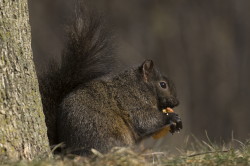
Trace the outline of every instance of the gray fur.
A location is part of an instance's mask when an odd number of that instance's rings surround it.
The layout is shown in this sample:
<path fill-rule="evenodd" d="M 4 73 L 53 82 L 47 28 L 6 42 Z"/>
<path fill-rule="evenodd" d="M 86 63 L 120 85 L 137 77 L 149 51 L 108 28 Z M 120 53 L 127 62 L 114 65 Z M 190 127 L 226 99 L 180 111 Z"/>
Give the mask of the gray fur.
<path fill-rule="evenodd" d="M 167 115 L 162 112 L 162 109 L 178 105 L 174 86 L 172 82 L 158 71 L 151 60 L 147 60 L 141 65 L 137 67 L 123 72 L 115 76 L 111 76 L 110 72 L 114 71 L 114 56 L 112 52 L 112 44 L 107 30 L 103 25 L 101 19 L 93 17 L 89 17 L 80 12 L 76 16 L 71 26 L 68 26 L 68 41 L 63 52 L 60 65 L 52 62 L 49 72 L 39 75 L 39 83 L 47 126 L 50 145 L 54 145 L 63 142 L 66 144 L 65 149 L 72 153 L 83 155 L 90 154 L 90 149 L 93 148 L 101 152 L 108 152 L 113 146 L 130 146 L 151 135 L 166 125 L 171 123 L 173 132 L 182 128 L 181 121 L 178 115 L 174 113 Z M 166 82 L 167 88 L 161 88 L 160 82 Z"/>
<path fill-rule="evenodd" d="M 159 101 L 159 97 L 157 92 L 160 88 L 158 82 L 161 81 L 167 81 L 162 77 L 158 71 L 154 69 L 150 74 L 152 77 L 146 83 L 143 79 L 143 74 L 140 67 L 126 71 L 112 78 L 106 79 L 96 79 L 90 82 L 70 93 L 63 101 L 60 106 L 58 125 L 58 129 L 59 141 L 65 143 L 67 148 L 70 148 L 71 152 L 79 154 L 87 154 L 92 147 L 102 152 L 108 152 L 113 146 L 129 146 L 133 145 L 146 137 L 151 135 L 169 123 L 169 119 L 161 110 Z M 178 104 L 176 97 L 170 94 L 173 92 L 169 91 L 174 87 L 169 87 L 164 97 L 167 99 L 172 98 L 176 100 L 172 102 L 173 106 Z"/>

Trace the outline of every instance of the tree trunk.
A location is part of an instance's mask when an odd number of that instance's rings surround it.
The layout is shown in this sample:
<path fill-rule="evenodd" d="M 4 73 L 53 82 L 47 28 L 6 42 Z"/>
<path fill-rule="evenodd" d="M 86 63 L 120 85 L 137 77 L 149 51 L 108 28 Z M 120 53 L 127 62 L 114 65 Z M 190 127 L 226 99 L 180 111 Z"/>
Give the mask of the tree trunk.
<path fill-rule="evenodd" d="M 0 161 L 4 159 L 11 159 L 15 160 L 22 159 L 29 159 L 38 158 L 42 156 L 47 156 L 49 152 L 49 147 L 44 115 L 42 111 L 42 106 L 39 92 L 37 79 L 34 66 L 31 48 L 31 39 L 28 12 L 27 0 L 0 0 L 0 80 L 0 157 Z"/>

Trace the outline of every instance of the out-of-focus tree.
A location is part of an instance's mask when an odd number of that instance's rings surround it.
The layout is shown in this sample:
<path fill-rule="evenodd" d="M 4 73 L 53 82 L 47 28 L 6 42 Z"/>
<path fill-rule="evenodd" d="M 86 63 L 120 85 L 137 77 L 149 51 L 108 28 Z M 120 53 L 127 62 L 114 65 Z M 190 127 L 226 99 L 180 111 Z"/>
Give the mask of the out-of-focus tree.
<path fill-rule="evenodd" d="M 248 118 L 250 114 L 249 110 L 250 104 L 248 101 L 250 97 L 250 73 L 250 60 L 249 56 L 250 52 L 250 22 L 248 17 L 250 14 L 250 1 L 246 0 L 224 0 L 218 1 L 214 0 L 206 1 L 193 0 L 189 1 L 179 0 L 161 1 L 157 0 L 153 1 L 145 0 L 130 1 L 120 0 L 110 0 L 98 1 L 92 0 L 88 2 L 97 11 L 101 11 L 116 30 L 119 41 L 118 48 L 118 53 L 120 60 L 124 65 L 129 66 L 139 63 L 146 58 L 152 58 L 160 68 L 164 71 L 173 79 L 177 86 L 177 89 L 181 104 L 176 110 L 183 117 L 184 127 L 183 135 L 178 136 L 168 137 L 163 143 L 167 142 L 171 145 L 174 141 L 177 144 L 182 141 L 185 134 L 193 134 L 199 137 L 205 137 L 205 129 L 212 140 L 230 140 L 233 131 L 235 138 L 242 140 L 249 138 L 249 131 L 250 122 Z M 34 43 L 35 55 L 37 59 L 37 67 L 41 68 L 39 59 L 45 55 L 60 55 L 60 50 L 62 47 L 61 39 L 62 31 L 58 30 L 59 26 L 69 14 L 73 5 L 66 0 L 57 0 L 53 2 L 54 6 L 60 6 L 61 10 L 48 8 L 45 2 L 49 0 L 44 0 L 40 2 L 46 6 L 38 6 L 33 1 L 33 6 L 39 7 L 43 17 L 46 21 L 41 23 L 45 28 L 42 29 L 36 26 L 38 21 L 37 10 L 33 10 L 32 21 L 34 35 L 40 32 L 47 35 L 35 36 L 33 39 Z M 47 49 L 48 44 L 53 49 Z M 54 40 L 50 39 L 52 35 Z"/>

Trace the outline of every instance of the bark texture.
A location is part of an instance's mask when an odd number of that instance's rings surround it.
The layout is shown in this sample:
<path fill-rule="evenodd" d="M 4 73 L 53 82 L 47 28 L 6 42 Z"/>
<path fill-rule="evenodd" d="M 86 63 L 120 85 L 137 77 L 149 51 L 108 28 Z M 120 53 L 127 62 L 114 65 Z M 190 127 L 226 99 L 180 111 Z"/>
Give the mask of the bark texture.
<path fill-rule="evenodd" d="M 29 21 L 27 0 L 0 0 L 0 81 L 0 161 L 4 159 L 11 159 L 15 160 L 20 159 L 29 159 L 38 158 L 44 155 L 47 155 L 49 151 L 47 132 L 44 115 L 42 111 L 42 106 L 39 92 L 37 79 L 34 66 L 31 48 L 31 38 Z"/>

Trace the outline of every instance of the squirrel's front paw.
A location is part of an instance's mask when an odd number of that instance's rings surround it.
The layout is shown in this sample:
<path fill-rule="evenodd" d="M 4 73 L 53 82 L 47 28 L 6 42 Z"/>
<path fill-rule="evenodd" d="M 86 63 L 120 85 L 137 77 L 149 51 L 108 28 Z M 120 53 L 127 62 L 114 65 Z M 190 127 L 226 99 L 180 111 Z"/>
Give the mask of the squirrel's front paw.
<path fill-rule="evenodd" d="M 171 112 L 173 113 L 166 113 L 167 119 L 167 124 L 171 125 L 170 126 L 170 131 L 172 134 L 177 131 L 178 132 L 183 128 L 182 123 L 182 121 L 178 114 Z"/>

